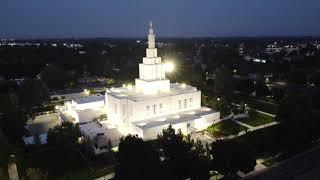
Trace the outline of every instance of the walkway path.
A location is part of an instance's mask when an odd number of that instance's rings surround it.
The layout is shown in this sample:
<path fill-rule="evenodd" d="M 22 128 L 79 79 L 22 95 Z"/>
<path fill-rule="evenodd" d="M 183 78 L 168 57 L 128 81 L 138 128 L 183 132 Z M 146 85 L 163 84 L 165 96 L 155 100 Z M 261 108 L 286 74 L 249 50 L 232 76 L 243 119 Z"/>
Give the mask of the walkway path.
<path fill-rule="evenodd" d="M 254 108 L 246 107 L 246 108 L 255 110 L 256 111 L 262 114 L 267 115 L 273 117 L 277 116 L 274 114 L 269 113 L 255 109 Z M 236 106 L 241 107 L 240 104 L 232 103 L 231 104 Z"/>
<path fill-rule="evenodd" d="M 110 174 L 94 179 L 96 180 L 110 180 L 114 178 L 115 174 L 114 173 L 110 173 Z"/>
<path fill-rule="evenodd" d="M 237 120 L 232 120 L 238 124 L 248 128 L 250 131 L 253 131 L 265 128 L 271 126 L 279 124 L 277 123 L 279 122 L 274 122 L 276 121 L 269 123 L 258 126 L 254 127 L 255 126 L 251 126 L 247 124 Z"/>
<path fill-rule="evenodd" d="M 237 120 L 232 120 L 235 122 L 240 125 L 245 127 L 251 130 L 251 129 L 255 128 L 254 127 L 242 122 Z"/>

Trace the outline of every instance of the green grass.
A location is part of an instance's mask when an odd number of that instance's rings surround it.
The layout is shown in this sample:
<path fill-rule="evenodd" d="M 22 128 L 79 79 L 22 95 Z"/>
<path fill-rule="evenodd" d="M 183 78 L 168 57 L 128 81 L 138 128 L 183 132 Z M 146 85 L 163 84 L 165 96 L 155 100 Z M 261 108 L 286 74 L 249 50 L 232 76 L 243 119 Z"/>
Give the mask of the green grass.
<path fill-rule="evenodd" d="M 237 120 L 254 127 L 259 126 L 261 125 L 270 123 L 275 121 L 274 117 L 269 116 L 264 114 L 258 113 L 257 114 L 255 117 L 243 118 L 237 119 Z"/>
<path fill-rule="evenodd" d="M 207 130 L 214 136 L 217 137 L 221 137 L 238 134 L 239 132 L 247 129 L 247 128 L 236 123 L 230 120 L 225 120 L 218 123 L 214 124 L 210 126 L 209 126 Z"/>
<path fill-rule="evenodd" d="M 40 168 L 42 172 L 48 172 L 48 179 L 70 180 L 72 179 L 83 180 L 94 179 L 107 174 L 111 173 L 114 169 L 114 165 L 107 166 L 104 168 L 96 170 L 90 167 L 87 161 L 81 155 L 79 151 L 73 150 L 65 150 L 63 151 L 50 148 L 52 149 L 47 149 L 40 151 L 29 152 L 25 157 L 24 161 L 22 163 L 22 168 L 20 173 L 24 173 L 26 168 Z"/>

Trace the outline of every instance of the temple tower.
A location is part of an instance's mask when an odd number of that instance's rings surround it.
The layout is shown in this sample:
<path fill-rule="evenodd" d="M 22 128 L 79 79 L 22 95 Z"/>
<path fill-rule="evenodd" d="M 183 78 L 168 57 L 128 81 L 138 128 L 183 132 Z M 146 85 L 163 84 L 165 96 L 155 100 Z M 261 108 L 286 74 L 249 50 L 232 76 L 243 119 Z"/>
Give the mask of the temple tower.
<path fill-rule="evenodd" d="M 155 45 L 155 36 L 152 22 L 150 22 L 149 26 L 148 43 L 148 47 L 146 50 L 146 57 L 143 58 L 143 63 L 139 63 L 139 79 L 135 79 L 136 89 L 137 91 L 142 92 L 146 94 L 154 94 L 160 92 L 166 92 L 170 91 L 170 82 L 165 76 L 165 68 L 164 63 L 161 62 L 161 57 L 157 57 L 157 49 Z"/>

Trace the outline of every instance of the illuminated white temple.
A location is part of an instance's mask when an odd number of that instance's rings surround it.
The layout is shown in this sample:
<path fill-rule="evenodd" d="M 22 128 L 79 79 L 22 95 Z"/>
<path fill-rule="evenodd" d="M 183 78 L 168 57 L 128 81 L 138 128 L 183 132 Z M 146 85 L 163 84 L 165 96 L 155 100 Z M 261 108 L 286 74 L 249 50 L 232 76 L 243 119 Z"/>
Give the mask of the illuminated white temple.
<path fill-rule="evenodd" d="M 165 128 L 170 124 L 176 129 L 181 129 L 182 133 L 186 134 L 202 130 L 206 128 L 220 119 L 220 113 L 205 107 L 201 107 L 201 92 L 195 87 L 183 84 L 175 83 L 170 83 L 170 80 L 165 77 L 166 66 L 157 55 L 157 50 L 155 40 L 155 36 L 152 23 L 150 21 L 150 27 L 148 37 L 148 47 L 146 50 L 146 57 L 144 57 L 142 62 L 139 66 L 139 77 L 135 81 L 135 85 L 127 85 L 120 88 L 113 88 L 107 91 L 105 95 L 105 110 L 109 121 L 112 122 L 123 135 L 130 134 L 136 134 L 145 139 L 151 139 L 156 137 Z"/>

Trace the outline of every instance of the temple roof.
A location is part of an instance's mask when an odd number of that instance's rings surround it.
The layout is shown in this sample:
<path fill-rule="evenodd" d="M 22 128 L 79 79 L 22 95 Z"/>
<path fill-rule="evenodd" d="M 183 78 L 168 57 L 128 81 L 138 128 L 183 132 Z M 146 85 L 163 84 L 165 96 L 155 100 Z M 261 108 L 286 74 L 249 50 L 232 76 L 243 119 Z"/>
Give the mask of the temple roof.
<path fill-rule="evenodd" d="M 183 94 L 191 93 L 199 91 L 197 88 L 192 86 L 178 83 L 171 83 L 170 86 L 170 91 L 168 92 L 159 92 L 156 94 L 145 94 L 141 92 L 136 92 L 135 86 L 130 86 L 130 88 L 127 87 L 113 88 L 110 89 L 105 93 L 119 99 L 129 99 L 133 101 L 141 101 L 150 99 L 154 99 L 163 97 L 168 96 Z"/>
<path fill-rule="evenodd" d="M 142 129 L 146 129 L 155 127 L 160 126 L 168 126 L 170 123 L 171 125 L 178 124 L 184 122 L 189 122 L 198 119 L 200 119 L 202 116 L 214 113 L 218 113 L 218 112 L 206 107 L 201 107 L 201 108 L 194 110 L 186 111 L 169 115 L 166 115 L 148 119 L 143 120 L 134 122 L 132 123 Z"/>

